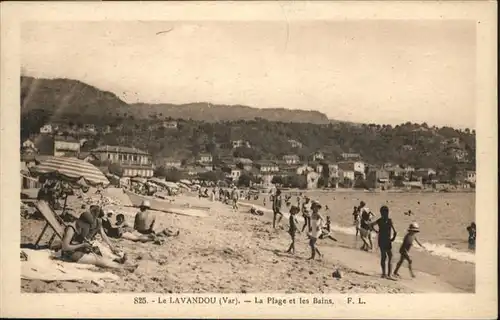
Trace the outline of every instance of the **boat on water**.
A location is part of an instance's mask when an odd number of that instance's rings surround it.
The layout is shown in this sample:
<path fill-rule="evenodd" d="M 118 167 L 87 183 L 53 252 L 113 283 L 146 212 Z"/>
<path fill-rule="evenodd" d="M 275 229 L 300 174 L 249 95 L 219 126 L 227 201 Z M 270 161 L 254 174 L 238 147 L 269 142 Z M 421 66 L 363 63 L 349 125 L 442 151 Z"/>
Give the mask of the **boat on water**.
<path fill-rule="evenodd" d="M 209 216 L 207 212 L 203 210 L 192 208 L 184 208 L 172 203 L 172 201 L 160 199 L 152 196 L 142 195 L 137 194 L 126 189 L 125 192 L 129 197 L 131 202 L 134 207 L 139 207 L 144 200 L 148 200 L 151 205 L 151 210 L 159 211 L 176 214 L 183 215 L 200 217 L 204 217 Z"/>

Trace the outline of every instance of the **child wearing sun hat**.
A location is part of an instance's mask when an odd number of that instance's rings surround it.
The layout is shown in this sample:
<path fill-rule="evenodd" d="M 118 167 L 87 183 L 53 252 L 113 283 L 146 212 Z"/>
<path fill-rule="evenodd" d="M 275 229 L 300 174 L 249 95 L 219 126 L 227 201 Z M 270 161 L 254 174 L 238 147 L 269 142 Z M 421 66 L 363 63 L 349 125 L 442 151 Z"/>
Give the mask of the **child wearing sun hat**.
<path fill-rule="evenodd" d="M 414 241 L 421 247 L 424 249 L 426 248 L 417 240 L 416 234 L 420 231 L 418 223 L 415 222 L 411 223 L 405 236 L 402 244 L 400 248 L 400 259 L 398 262 L 394 271 L 394 276 L 399 276 L 398 271 L 404 261 L 408 261 L 408 265 L 411 276 L 415 279 L 415 275 L 412 269 L 412 260 L 410 256 L 409 257 L 409 252 L 412 246 Z"/>

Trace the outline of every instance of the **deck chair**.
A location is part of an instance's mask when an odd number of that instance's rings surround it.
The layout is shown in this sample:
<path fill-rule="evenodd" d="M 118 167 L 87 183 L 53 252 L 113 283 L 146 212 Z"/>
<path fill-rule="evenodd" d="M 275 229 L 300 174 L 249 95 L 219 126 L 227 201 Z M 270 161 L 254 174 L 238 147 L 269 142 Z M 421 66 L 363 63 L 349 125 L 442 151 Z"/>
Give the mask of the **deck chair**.
<path fill-rule="evenodd" d="M 52 209 L 46 201 L 41 200 L 36 202 L 35 206 L 42 215 L 46 221 L 46 224 L 43 229 L 35 244 L 35 248 L 38 248 L 38 245 L 50 225 L 54 233 L 49 241 L 49 248 L 57 235 L 62 241 L 64 235 L 64 231 L 66 226 L 64 222 Z"/>

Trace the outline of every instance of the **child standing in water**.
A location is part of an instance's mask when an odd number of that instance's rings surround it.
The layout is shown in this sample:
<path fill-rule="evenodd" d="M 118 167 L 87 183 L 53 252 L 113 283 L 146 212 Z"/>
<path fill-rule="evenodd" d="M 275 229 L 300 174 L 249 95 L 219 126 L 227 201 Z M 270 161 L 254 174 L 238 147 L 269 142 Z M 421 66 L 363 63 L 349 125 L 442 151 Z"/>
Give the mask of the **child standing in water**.
<path fill-rule="evenodd" d="M 290 234 L 292 242 L 286 252 L 289 253 L 295 254 L 295 235 L 298 231 L 299 233 L 298 226 L 297 228 L 298 222 L 296 216 L 300 211 L 299 207 L 297 206 L 292 206 L 290 210 L 289 223 L 289 229 L 288 233 Z"/>
<path fill-rule="evenodd" d="M 473 221 L 467 228 L 467 230 L 469 234 L 468 240 L 469 250 L 475 250 L 476 238 L 476 225 Z"/>
<path fill-rule="evenodd" d="M 424 249 L 426 248 L 417 240 L 416 234 L 419 232 L 419 225 L 415 222 L 410 224 L 408 231 L 403 240 L 400 250 L 401 257 L 395 268 L 394 275 L 399 277 L 398 271 L 405 259 L 408 261 L 408 266 L 412 277 L 415 278 L 412 268 L 412 261 L 409 255 L 409 251 L 412 246 L 414 241 L 421 247 Z"/>
<path fill-rule="evenodd" d="M 382 278 L 391 278 L 392 264 L 392 242 L 395 240 L 397 233 L 394 227 L 391 219 L 389 219 L 389 208 L 386 206 L 382 206 L 380 209 L 381 218 L 370 224 L 371 228 L 377 225 L 378 229 L 374 231 L 378 233 L 378 244 L 380 249 L 381 259 Z M 386 260 L 388 260 L 387 265 L 387 275 L 386 272 Z M 391 233 L 393 234 L 391 238 Z"/>

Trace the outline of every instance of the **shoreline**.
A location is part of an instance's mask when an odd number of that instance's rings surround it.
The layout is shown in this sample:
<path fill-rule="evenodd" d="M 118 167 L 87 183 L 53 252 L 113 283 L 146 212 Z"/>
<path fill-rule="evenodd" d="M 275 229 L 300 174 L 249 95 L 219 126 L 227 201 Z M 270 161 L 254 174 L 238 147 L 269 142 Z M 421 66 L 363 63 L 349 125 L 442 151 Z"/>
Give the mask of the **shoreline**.
<path fill-rule="evenodd" d="M 281 222 L 281 228 L 273 230 L 271 225 L 272 215 L 256 216 L 250 214 L 248 208 L 242 208 L 236 213 L 227 205 L 183 194 L 176 199 L 177 203 L 187 202 L 206 205 L 211 208 L 208 216 L 204 218 L 166 214 L 157 214 L 158 228 L 167 227 L 180 230 L 181 236 L 168 239 L 165 245 L 160 246 L 149 243 L 136 243 L 123 240 L 114 240 L 131 259 L 140 264 L 135 273 L 124 275 L 118 271 L 111 271 L 121 276 L 120 281 L 107 283 L 103 288 L 87 283 L 78 283 L 54 281 L 21 280 L 21 292 L 105 292 L 194 293 L 212 292 L 225 293 L 275 292 L 288 293 L 398 293 L 433 292 L 474 292 L 474 265 L 451 261 L 445 261 L 413 252 L 418 279 L 410 279 L 405 264 L 400 272 L 402 279 L 395 281 L 380 278 L 379 256 L 374 252 L 364 252 L 358 249 L 353 237 L 335 233 L 340 242 L 330 244 L 325 240 L 321 240 L 318 245 L 325 257 L 320 261 L 307 261 L 309 254 L 308 242 L 304 234 L 298 235 L 296 245 L 297 255 L 292 255 L 284 253 L 290 242 L 286 221 Z M 33 242 L 43 226 L 43 221 L 23 219 L 21 221 L 21 242 Z M 133 219 L 133 211 L 128 208 L 113 206 L 126 213 L 127 219 Z M 342 279 L 332 277 L 333 270 L 341 270 Z M 400 255 L 394 254 L 394 265 Z"/>
<path fill-rule="evenodd" d="M 414 270 L 426 273 L 440 278 L 454 287 L 467 292 L 475 293 L 475 263 L 453 259 L 435 255 L 429 252 L 412 249 L 411 256 L 414 261 L 413 268 Z M 325 240 L 320 240 L 318 245 L 329 247 L 341 247 L 353 251 L 361 251 L 359 248 L 363 242 L 359 238 L 357 239 L 352 235 L 337 231 L 332 228 L 333 236 L 339 241 L 335 243 Z M 399 242 L 393 245 L 393 269 L 399 258 Z M 371 252 L 362 252 L 379 257 L 378 249 L 376 241 L 376 236 L 372 234 L 372 240 L 374 247 Z M 265 208 L 269 212 L 265 212 L 263 217 L 272 222 L 272 210 Z M 401 268 L 400 274 L 407 274 L 408 270 L 405 262 Z M 242 202 L 243 206 L 250 208 L 254 204 L 246 202 Z M 286 220 L 288 213 L 285 213 L 281 223 L 287 225 Z M 303 221 L 299 215 L 298 219 L 301 224 Z"/>

